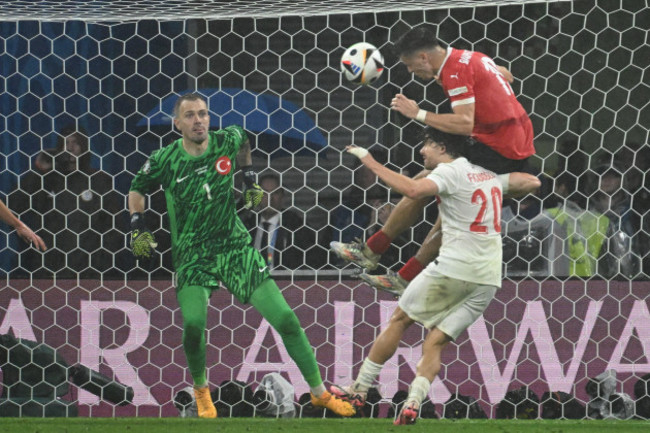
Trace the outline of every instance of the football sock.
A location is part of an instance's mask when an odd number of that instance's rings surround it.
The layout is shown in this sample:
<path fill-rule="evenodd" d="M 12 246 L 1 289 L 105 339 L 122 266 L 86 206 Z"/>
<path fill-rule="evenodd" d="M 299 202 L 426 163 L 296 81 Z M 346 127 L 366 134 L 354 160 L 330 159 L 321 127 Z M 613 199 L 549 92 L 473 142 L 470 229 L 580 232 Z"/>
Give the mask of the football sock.
<path fill-rule="evenodd" d="M 377 254 L 383 254 L 390 246 L 392 240 L 381 230 L 379 230 L 367 240 L 366 244 L 370 250 Z"/>
<path fill-rule="evenodd" d="M 383 365 L 375 363 L 368 358 L 365 358 L 358 375 L 353 385 L 353 390 L 358 391 L 367 392 L 380 372 L 383 367 Z"/>
<path fill-rule="evenodd" d="M 204 287 L 198 286 L 185 286 L 177 293 L 177 297 L 183 318 L 183 331 L 182 342 L 188 365 L 195 387 L 201 387 L 207 385 L 206 368 L 206 339 L 205 334 L 207 315 L 207 308 L 210 291 Z"/>
<path fill-rule="evenodd" d="M 327 390 L 322 382 L 321 383 L 319 386 L 314 387 L 310 387 L 310 392 L 315 396 L 319 397 Z"/>
<path fill-rule="evenodd" d="M 415 257 L 411 257 L 407 262 L 398 272 L 399 275 L 407 281 L 413 280 L 425 267 L 422 263 L 420 263 Z"/>
<path fill-rule="evenodd" d="M 428 394 L 431 384 L 427 378 L 423 376 L 416 376 L 416 377 L 411 384 L 409 389 L 409 393 L 407 401 L 416 401 L 420 406 L 426 398 Z"/>
<path fill-rule="evenodd" d="M 298 367 L 306 381 L 311 388 L 317 388 L 323 384 L 318 365 L 312 348 L 301 326 L 297 317 L 284 298 L 274 280 L 268 278 L 254 290 L 249 302 L 269 323 L 280 335 L 287 351 Z"/>

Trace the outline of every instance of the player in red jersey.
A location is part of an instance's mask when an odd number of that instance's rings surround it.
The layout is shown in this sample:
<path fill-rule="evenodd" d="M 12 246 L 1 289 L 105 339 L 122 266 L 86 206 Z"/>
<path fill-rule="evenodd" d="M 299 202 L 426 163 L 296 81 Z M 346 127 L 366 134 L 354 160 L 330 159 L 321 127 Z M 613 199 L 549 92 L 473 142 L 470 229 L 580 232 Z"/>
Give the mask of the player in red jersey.
<path fill-rule="evenodd" d="M 535 153 L 532 123 L 525 110 L 517 100 L 510 84 L 514 78 L 506 68 L 496 65 L 491 58 L 482 53 L 445 47 L 437 38 L 433 27 L 424 25 L 411 30 L 402 36 L 394 45 L 401 62 L 417 77 L 427 81 L 434 80 L 439 83 L 450 100 L 453 112 L 440 114 L 420 109 L 416 102 L 402 94 L 396 94 L 391 103 L 391 109 L 443 132 L 471 137 L 472 143 L 467 156 L 469 160 L 499 174 L 517 171 L 531 172 L 527 159 Z M 393 211 L 383 228 L 363 243 L 349 243 L 331 242 L 331 248 L 340 257 L 369 270 L 376 268 L 381 254 L 387 250 L 392 240 L 416 221 L 429 199 L 415 200 L 403 198 Z M 360 274 L 363 280 L 380 289 L 399 295 L 403 292 L 407 282 L 411 280 L 432 260 L 436 257 L 440 246 L 440 221 L 438 220 L 426 238 L 417 254 L 412 258 L 396 273 L 390 272 L 386 275 Z M 415 176 L 419 178 L 427 176 L 428 170 Z"/>
<path fill-rule="evenodd" d="M 401 60 L 411 73 L 424 80 L 436 80 L 441 86 L 451 102 L 453 113 L 441 114 L 420 110 L 416 102 L 407 98 L 401 94 L 397 94 L 391 104 L 392 109 L 444 132 L 470 136 L 494 151 L 504 159 L 501 163 L 519 165 L 534 153 L 532 124 L 526 112 L 516 98 L 510 84 L 513 78 L 507 69 L 496 65 L 491 58 L 482 53 L 443 47 L 437 40 L 432 30 L 427 27 L 419 27 L 404 35 L 395 45 Z M 489 159 L 499 159 L 497 155 Z"/>

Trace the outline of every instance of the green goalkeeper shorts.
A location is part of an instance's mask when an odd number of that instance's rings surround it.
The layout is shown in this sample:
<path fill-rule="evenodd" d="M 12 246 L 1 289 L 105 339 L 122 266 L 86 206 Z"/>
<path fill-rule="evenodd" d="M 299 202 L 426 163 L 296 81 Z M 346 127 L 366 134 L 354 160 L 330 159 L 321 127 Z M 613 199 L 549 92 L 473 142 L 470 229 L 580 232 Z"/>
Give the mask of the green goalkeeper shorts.
<path fill-rule="evenodd" d="M 199 259 L 181 266 L 177 271 L 177 292 L 187 285 L 200 286 L 215 290 L 219 289 L 221 282 L 241 303 L 247 303 L 255 289 L 265 280 L 270 277 L 269 267 L 259 252 L 249 244 L 243 247 L 216 254 L 211 260 Z"/>

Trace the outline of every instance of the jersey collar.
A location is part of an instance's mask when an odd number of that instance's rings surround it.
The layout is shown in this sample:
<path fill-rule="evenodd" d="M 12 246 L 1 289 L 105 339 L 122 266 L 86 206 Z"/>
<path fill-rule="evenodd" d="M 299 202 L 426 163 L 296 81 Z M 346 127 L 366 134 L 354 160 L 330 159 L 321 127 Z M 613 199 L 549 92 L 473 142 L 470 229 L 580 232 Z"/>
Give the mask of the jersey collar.
<path fill-rule="evenodd" d="M 448 45 L 446 55 L 439 69 L 438 74 L 440 76 L 444 67 L 445 66 L 448 59 L 451 55 L 451 54 L 454 49 Z"/>

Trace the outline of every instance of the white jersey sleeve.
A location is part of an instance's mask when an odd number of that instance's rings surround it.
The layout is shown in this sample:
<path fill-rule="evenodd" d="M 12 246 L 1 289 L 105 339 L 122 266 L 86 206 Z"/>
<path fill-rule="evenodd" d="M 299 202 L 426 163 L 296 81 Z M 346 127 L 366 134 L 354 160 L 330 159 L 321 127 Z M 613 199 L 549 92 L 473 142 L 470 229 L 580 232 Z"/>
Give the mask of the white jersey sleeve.
<path fill-rule="evenodd" d="M 503 194 L 504 196 L 508 193 L 509 189 L 509 187 L 510 173 L 508 173 L 504 174 L 498 175 L 498 178 L 501 183 L 502 187 Z"/>
<path fill-rule="evenodd" d="M 457 189 L 453 187 L 456 183 L 457 172 L 451 164 L 439 164 L 428 176 L 428 178 L 434 181 L 438 187 L 439 195 L 442 196 L 446 196 L 454 194 Z"/>

